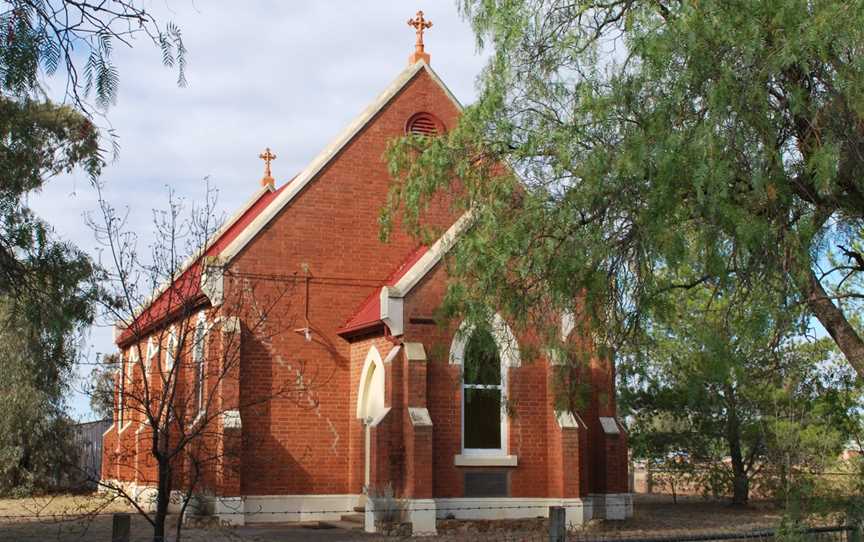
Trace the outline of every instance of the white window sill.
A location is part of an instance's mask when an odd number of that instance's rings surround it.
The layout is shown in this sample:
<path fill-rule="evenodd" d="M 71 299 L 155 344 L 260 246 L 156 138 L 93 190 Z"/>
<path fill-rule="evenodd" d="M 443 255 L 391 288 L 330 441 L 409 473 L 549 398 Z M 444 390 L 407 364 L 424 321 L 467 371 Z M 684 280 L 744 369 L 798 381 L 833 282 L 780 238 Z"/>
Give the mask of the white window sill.
<path fill-rule="evenodd" d="M 518 459 L 516 455 L 468 455 L 458 454 L 454 456 L 454 465 L 458 467 L 516 467 L 518 464 Z"/>

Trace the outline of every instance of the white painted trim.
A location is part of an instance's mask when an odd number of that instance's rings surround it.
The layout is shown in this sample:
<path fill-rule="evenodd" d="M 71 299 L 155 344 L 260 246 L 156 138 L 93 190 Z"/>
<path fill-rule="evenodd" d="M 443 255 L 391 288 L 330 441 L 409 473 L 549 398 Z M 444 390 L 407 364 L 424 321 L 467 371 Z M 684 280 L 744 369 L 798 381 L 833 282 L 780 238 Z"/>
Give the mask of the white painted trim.
<path fill-rule="evenodd" d="M 462 106 L 431 68 L 424 61 L 419 61 L 404 70 L 387 88 L 326 147 L 292 181 L 228 246 L 224 248 L 220 255 L 224 262 L 229 262 L 290 202 L 336 157 L 339 153 L 414 77 L 419 71 L 425 69 L 433 81 L 437 83 L 461 112 Z"/>
<path fill-rule="evenodd" d="M 173 324 L 169 329 L 167 345 L 166 345 L 165 368 L 170 374 L 173 370 L 176 362 L 177 362 L 176 358 L 177 354 L 176 350 L 178 347 L 178 341 L 177 326 Z"/>
<path fill-rule="evenodd" d="M 472 455 L 458 454 L 454 456 L 454 466 L 461 467 L 514 467 L 518 466 L 518 459 L 516 455 L 487 455 L 483 456 L 477 455 Z"/>
<path fill-rule="evenodd" d="M 106 436 L 115 429 L 116 422 L 112 422 L 109 426 L 102 434 L 103 438 Z"/>
<path fill-rule="evenodd" d="M 229 317 L 224 317 L 220 320 L 221 326 L 221 331 L 224 333 L 237 333 L 241 331 L 241 323 L 239 317 L 235 316 Z"/>
<path fill-rule="evenodd" d="M 207 297 L 210 302 L 212 307 L 218 307 L 224 302 L 224 264 L 217 258 L 213 258 L 205 257 L 202 263 L 202 270 L 200 278 L 200 290 Z"/>
<path fill-rule="evenodd" d="M 205 404 L 204 390 L 206 381 L 206 344 L 208 332 L 205 310 L 200 310 L 197 316 L 193 333 L 192 356 L 192 360 L 195 365 L 195 374 L 196 381 L 193 387 L 198 386 L 196 401 L 197 403 L 197 411 L 196 420 L 204 414 Z"/>
<path fill-rule="evenodd" d="M 399 336 L 404 333 L 404 319 L 403 298 L 391 294 L 391 288 L 387 286 L 383 286 L 379 294 L 380 320 L 384 322 L 388 327 L 392 335 Z"/>
<path fill-rule="evenodd" d="M 397 282 L 395 286 L 383 286 L 380 292 L 379 307 L 380 313 L 378 318 L 388 326 L 392 335 L 399 336 L 404 333 L 404 305 L 403 300 L 420 281 L 436 266 L 470 224 L 473 215 L 470 210 L 461 216 L 412 266 Z"/>
<path fill-rule="evenodd" d="M 490 325 L 493 336 L 498 346 L 500 358 L 507 368 L 521 367 L 521 356 L 516 338 L 509 326 L 500 314 L 494 313 Z M 452 339 L 449 360 L 452 365 L 463 365 L 465 348 L 467 341 L 474 329 L 468 325 L 467 321 L 463 321 Z"/>
<path fill-rule="evenodd" d="M 402 345 L 395 345 L 390 351 L 386 357 L 383 362 L 385 365 L 391 363 L 397 356 L 400 351 L 401 351 Z"/>
<path fill-rule="evenodd" d="M 423 343 L 419 342 L 404 342 L 406 357 L 409 361 L 423 362 L 427 361 L 427 357 Z"/>
<path fill-rule="evenodd" d="M 147 347 L 147 352 L 146 354 L 147 358 L 144 365 L 144 369 L 149 373 L 153 371 L 153 361 L 154 357 L 157 358 L 157 363 L 161 364 L 159 353 L 160 348 L 156 344 L 156 339 L 152 335 L 148 338 Z"/>
<path fill-rule="evenodd" d="M 367 353 L 361 373 L 358 385 L 358 389 L 356 409 L 356 418 L 361 419 L 371 417 L 368 412 L 364 412 L 364 407 L 370 398 L 366 396 L 371 392 L 370 387 L 372 383 L 369 379 L 371 371 L 374 377 L 374 371 L 380 371 L 386 378 L 386 374 L 382 359 L 379 352 L 373 344 Z"/>
<path fill-rule="evenodd" d="M 617 435 L 621 433 L 620 427 L 617 421 L 614 417 L 608 417 L 601 416 L 599 419 L 601 426 L 603 430 L 606 435 Z"/>
<path fill-rule="evenodd" d="M 222 423 L 224 429 L 242 429 L 242 421 L 240 411 L 235 409 L 236 410 L 227 410 L 222 413 Z"/>
<path fill-rule="evenodd" d="M 146 418 L 143 422 L 139 423 L 139 427 L 137 428 L 135 432 L 136 436 L 139 435 L 144 432 L 145 428 L 149 426 L 150 426 L 149 422 Z"/>
<path fill-rule="evenodd" d="M 385 407 L 379 412 L 377 416 L 370 421 L 367 425 L 369 427 L 376 427 L 384 420 L 391 410 L 391 407 Z"/>
<path fill-rule="evenodd" d="M 632 493 L 610 493 L 606 494 L 589 494 L 594 504 L 596 517 L 608 520 L 617 521 L 624 520 L 633 516 L 633 497 Z"/>
<path fill-rule="evenodd" d="M 575 314 L 572 310 L 564 310 L 561 315 L 561 321 L 560 325 L 561 331 L 561 342 L 567 342 L 569 336 L 575 328 L 576 325 Z"/>
<path fill-rule="evenodd" d="M 314 495 L 255 495 L 245 496 L 244 514 L 246 522 L 264 523 L 335 520 L 340 519 L 342 515 L 353 512 L 354 507 L 359 506 L 364 495 L 356 494 L 318 494 Z"/>
<path fill-rule="evenodd" d="M 432 427 L 433 425 L 428 409 L 425 407 L 409 407 L 408 409 L 410 422 L 413 427 Z"/>
<path fill-rule="evenodd" d="M 123 434 L 132 424 L 132 420 L 126 422 L 123 426 L 122 425 L 118 431 L 118 435 Z"/>
<path fill-rule="evenodd" d="M 400 499 L 400 509 L 401 521 L 411 522 L 412 530 L 411 536 L 432 536 L 437 534 L 436 517 L 436 499 Z M 377 533 L 375 499 L 370 498 L 366 501 L 364 519 L 364 531 L 368 533 Z"/>
<path fill-rule="evenodd" d="M 215 497 L 214 502 L 213 511 L 214 515 L 218 516 L 221 522 L 234 526 L 240 526 L 245 525 L 245 499 L 242 497 Z"/>
<path fill-rule="evenodd" d="M 565 429 L 570 429 L 587 428 L 587 426 L 578 414 L 568 411 L 563 411 L 556 414 L 556 419 L 560 428 Z"/>
<path fill-rule="evenodd" d="M 452 515 L 455 519 L 474 520 L 491 520 L 548 517 L 549 506 L 565 506 L 568 524 L 579 525 L 591 519 L 592 502 L 577 498 L 525 498 L 503 497 L 489 497 L 485 498 L 435 498 L 437 519 L 445 519 Z"/>
<path fill-rule="evenodd" d="M 436 523 L 437 509 L 436 503 L 434 499 L 412 499 L 407 501 L 406 519 L 412 524 L 412 536 L 433 536 L 437 534 L 437 527 Z"/>
<path fill-rule="evenodd" d="M 137 349 L 133 349 L 125 356 L 121 356 L 120 384 L 118 392 L 118 411 L 117 415 L 118 421 L 118 434 L 127 428 L 131 422 L 131 418 L 127 417 L 128 404 L 126 398 L 126 387 L 127 379 L 132 385 L 132 379 L 127 376 L 130 367 L 134 367 L 135 359 L 137 359 Z"/>
<path fill-rule="evenodd" d="M 472 211 L 467 211 L 457 220 L 448 229 L 418 260 L 399 280 L 393 287 L 389 288 L 389 296 L 394 297 L 405 297 L 419 282 L 441 259 L 450 249 L 471 223 L 473 216 Z"/>

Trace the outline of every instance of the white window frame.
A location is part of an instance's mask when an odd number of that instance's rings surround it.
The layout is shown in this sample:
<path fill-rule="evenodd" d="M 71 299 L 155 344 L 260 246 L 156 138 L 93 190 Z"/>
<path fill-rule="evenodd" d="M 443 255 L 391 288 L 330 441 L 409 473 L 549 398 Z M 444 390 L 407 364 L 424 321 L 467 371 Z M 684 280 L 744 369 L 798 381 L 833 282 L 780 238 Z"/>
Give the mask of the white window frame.
<path fill-rule="evenodd" d="M 170 373 L 173 369 L 176 361 L 175 356 L 175 351 L 177 348 L 177 342 L 178 340 L 176 326 L 172 325 L 170 329 L 166 349 L 166 357 L 165 355 L 166 362 L 165 370 Z"/>
<path fill-rule="evenodd" d="M 156 358 L 158 364 L 158 359 L 159 349 L 153 336 L 148 338 L 147 347 L 147 357 L 145 370 L 149 373 L 153 371 L 153 359 Z"/>
<path fill-rule="evenodd" d="M 206 322 L 206 316 L 204 311 L 200 311 L 197 318 L 193 335 L 193 340 L 192 357 L 196 372 L 197 397 L 196 395 L 198 417 L 204 414 L 205 409 L 204 396 L 204 392 L 206 361 L 206 341 L 208 333 Z"/>
<path fill-rule="evenodd" d="M 501 380 L 500 385 L 465 385 L 464 380 L 464 359 L 466 347 L 475 329 L 463 322 L 453 339 L 451 346 L 450 363 L 460 365 L 460 443 L 461 453 L 457 458 L 457 463 L 466 457 L 483 458 L 508 458 L 515 462 L 515 458 L 508 455 L 509 443 L 509 417 L 506 412 L 506 405 L 508 394 L 508 384 L 509 368 L 521 366 L 521 358 L 515 337 L 507 324 L 499 314 L 495 314 L 490 322 L 490 331 L 498 348 L 498 354 L 501 365 Z M 465 448 L 465 388 L 478 389 L 501 389 L 501 448 L 480 449 L 476 448 Z"/>
<path fill-rule="evenodd" d="M 131 424 L 131 416 L 127 416 L 126 385 L 127 379 L 131 385 L 134 380 L 134 367 L 138 360 L 137 352 L 134 348 L 126 356 L 121 357 L 120 387 L 118 405 L 118 424 L 120 432 L 125 429 Z"/>
<path fill-rule="evenodd" d="M 500 352 L 500 347 L 498 353 L 500 364 L 500 381 L 499 385 L 466 384 L 464 378 L 464 363 L 462 373 L 460 389 L 461 401 L 461 447 L 462 455 L 467 456 L 496 456 L 507 455 L 508 422 L 505 410 L 507 395 L 507 369 Z M 465 448 L 465 398 L 467 389 L 483 390 L 488 389 L 496 389 L 500 391 L 500 438 L 501 446 L 498 448 Z M 472 334 L 476 331 L 472 329 Z"/>

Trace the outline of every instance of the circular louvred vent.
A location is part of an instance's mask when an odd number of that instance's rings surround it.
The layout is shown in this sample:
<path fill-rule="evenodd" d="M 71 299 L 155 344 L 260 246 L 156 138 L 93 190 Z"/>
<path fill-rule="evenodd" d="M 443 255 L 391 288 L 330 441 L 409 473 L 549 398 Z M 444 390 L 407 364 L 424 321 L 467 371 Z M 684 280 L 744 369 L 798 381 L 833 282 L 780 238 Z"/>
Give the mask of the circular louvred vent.
<path fill-rule="evenodd" d="M 414 115 L 409 119 L 406 125 L 406 133 L 410 134 L 426 136 L 436 136 L 443 132 L 443 125 L 439 119 L 430 113 L 421 112 Z"/>

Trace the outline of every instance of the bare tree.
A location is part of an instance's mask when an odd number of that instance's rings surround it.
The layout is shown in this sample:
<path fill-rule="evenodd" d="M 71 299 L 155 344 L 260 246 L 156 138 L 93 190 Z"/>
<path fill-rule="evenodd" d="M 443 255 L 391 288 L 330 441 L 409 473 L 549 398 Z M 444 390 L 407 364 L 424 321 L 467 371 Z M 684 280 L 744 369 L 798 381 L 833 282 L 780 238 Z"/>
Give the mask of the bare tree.
<path fill-rule="evenodd" d="M 203 205 L 187 206 L 170 191 L 167 209 L 154 212 L 155 240 L 146 261 L 139 253 L 137 234 L 126 229 L 128 214 L 120 214 L 99 194 L 101 217 L 88 219 L 103 249 L 103 285 L 110 300 L 104 307 L 105 317 L 116 323 L 116 340 L 121 350 L 116 382 L 115 414 L 116 438 L 106 437 L 104 458 L 113 477 L 100 480 L 99 485 L 127 500 L 153 527 L 155 542 L 165 540 L 166 520 L 172 498 L 181 506 L 175 534 L 180 540 L 183 516 L 189 507 L 211 506 L 214 501 L 192 498 L 198 495 L 213 495 L 234 483 L 239 496 L 240 411 L 259 407 L 277 397 L 287 397 L 302 405 L 315 407 L 316 398 L 310 392 L 324 382 L 317 374 L 310 374 L 302 363 L 292 367 L 292 378 L 272 384 L 269 391 L 252 397 L 240 397 L 241 336 L 252 336 L 266 344 L 276 335 L 293 329 L 290 296 L 302 282 L 296 274 L 282 277 L 245 277 L 234 273 L 216 258 L 217 241 L 227 230 L 215 216 L 216 192 L 208 186 Z M 130 485 L 131 480 L 148 487 L 156 505 L 152 511 Z"/>

